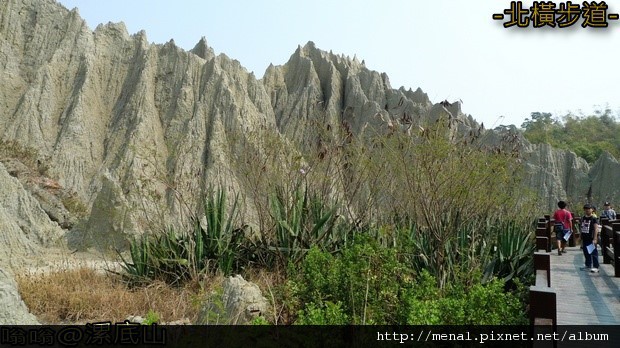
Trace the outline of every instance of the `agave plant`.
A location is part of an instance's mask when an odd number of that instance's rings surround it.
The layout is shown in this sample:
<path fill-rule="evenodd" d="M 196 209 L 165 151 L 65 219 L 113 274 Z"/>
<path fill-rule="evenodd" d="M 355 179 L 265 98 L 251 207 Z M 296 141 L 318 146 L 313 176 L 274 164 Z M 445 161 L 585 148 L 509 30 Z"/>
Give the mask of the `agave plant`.
<path fill-rule="evenodd" d="M 534 243 L 532 243 L 532 233 L 528 232 L 526 228 L 515 223 L 510 222 L 504 224 L 497 229 L 495 234 L 497 238 L 494 246 L 493 255 L 485 268 L 483 280 L 487 281 L 494 277 L 500 278 L 507 282 L 511 282 L 515 279 L 525 280 L 533 275 L 533 261 Z"/>
<path fill-rule="evenodd" d="M 270 249 L 276 252 L 281 262 L 285 264 L 289 261 L 297 264 L 311 247 L 315 245 L 324 250 L 335 251 L 343 241 L 345 231 L 335 228 L 337 219 L 337 204 L 330 208 L 319 198 L 309 193 L 307 187 L 300 186 L 295 189 L 291 198 L 286 197 L 281 189 L 277 189 L 270 201 L 271 213 L 275 223 L 276 246 Z"/>
<path fill-rule="evenodd" d="M 233 271 L 233 267 L 235 258 L 235 252 L 238 248 L 238 244 L 235 237 L 235 224 L 239 215 L 238 206 L 238 195 L 236 195 L 231 208 L 227 210 L 227 196 L 225 190 L 220 188 L 216 194 L 211 189 L 211 194 L 205 196 L 203 203 L 204 215 L 206 223 L 204 229 L 197 219 L 196 219 L 192 237 L 194 241 L 194 262 L 196 266 L 196 270 L 201 271 L 209 268 L 209 261 L 213 259 L 216 263 L 216 268 L 225 274 L 229 274 Z"/>
<path fill-rule="evenodd" d="M 172 228 L 168 228 L 168 230 L 160 235 L 144 235 L 133 240 L 130 244 L 130 253 L 131 263 L 121 255 L 122 267 L 131 280 L 135 282 L 140 282 L 155 279 L 159 279 L 171 284 L 176 284 L 189 277 L 189 266 L 187 258 L 188 252 L 188 242 L 178 235 Z"/>
<path fill-rule="evenodd" d="M 425 228 L 411 224 L 407 233 L 407 243 L 410 247 L 412 267 L 418 271 L 425 269 L 435 276 L 440 287 L 455 281 L 468 283 L 475 280 L 478 273 L 482 273 L 482 280 L 486 282 L 496 277 L 508 282 L 515 278 L 524 279 L 531 275 L 533 245 L 531 241 L 531 236 L 524 227 L 512 222 L 497 222 L 490 218 L 483 220 L 471 220 L 455 225 L 441 223 L 441 228 L 451 229 L 451 233 L 443 233 L 444 237 L 440 242 L 434 233 Z"/>
<path fill-rule="evenodd" d="M 121 259 L 121 266 L 129 278 L 133 280 L 144 280 L 153 278 L 154 273 L 149 262 L 151 259 L 149 250 L 150 248 L 148 237 L 146 235 L 142 235 L 140 239 L 135 239 L 130 242 L 130 254 L 131 262 L 125 259 L 122 254 L 118 253 Z"/>
<path fill-rule="evenodd" d="M 170 226 L 159 234 L 143 235 L 130 242 L 130 255 L 131 261 L 127 260 L 120 254 L 124 271 L 133 281 L 140 281 L 158 279 L 174 284 L 193 278 L 203 271 L 219 270 L 225 274 L 230 274 L 233 269 L 237 245 L 233 226 L 238 215 L 237 204 L 238 200 L 236 196 L 231 209 L 227 209 L 225 191 L 220 189 L 216 194 L 212 193 L 204 198 L 204 215 L 206 223 L 204 229 L 198 219 L 194 219 L 193 229 L 187 233 L 180 233 Z M 211 261 L 215 261 L 215 267 L 211 270 Z"/>
<path fill-rule="evenodd" d="M 151 253 L 156 274 L 156 278 L 161 279 L 171 284 L 176 284 L 184 280 L 189 279 L 190 275 L 190 267 L 188 259 L 189 255 L 189 242 L 187 238 L 178 233 L 170 226 L 166 232 L 155 237 L 152 242 Z"/>

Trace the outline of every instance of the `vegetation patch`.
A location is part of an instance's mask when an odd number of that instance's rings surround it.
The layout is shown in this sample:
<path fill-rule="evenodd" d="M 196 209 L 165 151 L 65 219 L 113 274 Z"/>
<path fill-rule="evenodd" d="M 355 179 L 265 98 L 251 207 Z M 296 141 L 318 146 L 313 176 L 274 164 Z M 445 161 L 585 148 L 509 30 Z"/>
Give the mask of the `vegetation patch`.
<path fill-rule="evenodd" d="M 527 287 L 533 280 L 532 254 L 534 250 L 532 218 L 537 214 L 537 199 L 522 186 L 522 163 L 517 144 L 504 143 L 501 147 L 487 146 L 478 132 L 463 136 L 454 131 L 449 117 L 441 117 L 435 122 L 418 126 L 419 134 L 372 132 L 361 137 L 335 132 L 315 144 L 297 144 L 298 152 L 282 153 L 282 143 L 270 138 L 260 140 L 269 145 L 260 150 L 252 143 L 231 143 L 231 148 L 241 154 L 234 170 L 242 176 L 238 193 L 222 185 L 208 191 L 201 199 L 201 209 L 189 216 L 187 225 L 173 227 L 161 225 L 131 242 L 129 256 L 122 260 L 124 271 L 121 278 L 113 278 L 117 295 L 98 301 L 114 303 L 123 313 L 104 313 L 98 317 L 121 319 L 131 314 L 149 315 L 149 321 L 167 321 L 178 316 L 195 319 L 193 302 L 205 281 L 239 273 L 248 279 L 255 279 L 273 308 L 273 316 L 256 320 L 256 324 L 494 324 L 520 324 L 527 321 Z M 84 313 L 94 312 L 85 301 L 63 299 L 54 300 L 54 308 L 72 308 L 59 313 L 44 308 L 33 310 L 43 314 L 52 311 L 54 320 L 91 320 Z M 37 284 L 19 283 L 24 299 L 32 309 L 46 305 L 47 294 L 62 291 L 50 289 L 49 277 Z M 182 309 L 172 310 L 150 301 L 135 309 L 130 305 L 141 300 L 122 300 L 125 293 L 145 292 L 154 287 Z M 57 281 L 64 294 L 76 291 L 71 298 L 84 299 L 88 296 L 73 289 L 74 278 L 66 277 Z M 252 217 L 258 219 L 258 226 L 249 227 L 244 221 L 249 220 L 247 207 L 252 207 Z M 34 296 L 39 288 L 48 288 L 44 297 Z M 87 290 L 92 292 L 94 280 L 89 280 Z"/>
<path fill-rule="evenodd" d="M 198 303 L 205 291 L 196 284 L 188 284 L 183 287 L 174 287 L 160 281 L 154 281 L 145 286 L 135 287 L 130 286 L 119 276 L 110 273 L 104 274 L 89 268 L 61 270 L 55 273 L 22 275 L 16 277 L 20 295 L 30 310 L 41 322 L 49 324 L 101 322 L 105 321 L 122 322 L 128 317 L 138 315 L 157 322 L 163 321 L 167 322 L 186 319 L 195 320 L 199 307 Z"/>
<path fill-rule="evenodd" d="M 608 107 L 605 110 L 597 110 L 594 115 L 587 116 L 570 114 L 558 117 L 546 112 L 533 112 L 530 118 L 526 119 L 522 126 L 526 139 L 535 144 L 547 143 L 556 148 L 572 151 L 590 163 L 594 163 L 605 151 L 620 160 L 620 123 L 617 116 Z"/>

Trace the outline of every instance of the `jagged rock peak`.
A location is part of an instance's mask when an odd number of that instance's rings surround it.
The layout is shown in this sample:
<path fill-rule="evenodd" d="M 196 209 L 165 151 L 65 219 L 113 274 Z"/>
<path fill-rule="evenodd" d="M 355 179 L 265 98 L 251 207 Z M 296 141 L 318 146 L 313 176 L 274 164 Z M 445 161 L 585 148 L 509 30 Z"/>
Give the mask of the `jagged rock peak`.
<path fill-rule="evenodd" d="M 130 39 L 130 37 L 125 24 L 122 22 L 112 23 L 114 22 L 109 22 L 105 24 L 101 24 L 97 25 L 96 29 L 94 30 L 95 34 L 102 34 L 104 33 L 118 37 L 128 40 Z"/>
<path fill-rule="evenodd" d="M 333 51 L 328 52 L 321 50 L 317 47 L 313 41 L 308 41 L 303 47 L 299 46 L 295 53 L 295 55 L 302 57 L 306 57 L 312 59 L 313 61 L 317 58 L 333 62 L 335 65 L 344 66 L 351 68 L 358 69 L 365 68 L 365 61 L 363 64 L 358 60 L 356 56 L 352 58 L 343 54 L 337 55 L 332 52 Z"/>
<path fill-rule="evenodd" d="M 303 47 L 299 45 L 289 61 L 289 63 L 303 59 L 310 60 L 315 67 L 319 66 L 323 64 L 332 65 L 336 68 L 345 80 L 348 76 L 361 74 L 366 75 L 378 74 L 386 91 L 392 89 L 388 75 L 385 73 L 379 73 L 368 68 L 364 59 L 360 62 L 355 55 L 351 58 L 342 54 L 336 54 L 330 50 L 329 52 L 319 49 L 313 41 L 308 41 Z M 410 87 L 408 90 L 401 86 L 398 91 L 405 95 L 414 102 L 429 108 L 432 104 L 427 94 L 419 86 L 414 92 Z M 460 112 L 460 104 L 452 103 Z M 267 70 L 268 73 L 274 67 L 270 66 Z M 325 77 L 320 74 L 321 80 Z"/>
<path fill-rule="evenodd" d="M 406 91 L 404 87 L 402 87 L 398 90 L 401 92 L 414 102 L 418 103 L 422 105 L 430 106 L 431 102 L 429 98 L 427 93 L 423 92 L 423 90 L 419 87 L 414 91 L 410 88 Z M 385 75 L 385 79 L 389 82 L 389 80 L 387 80 L 387 75 L 383 74 Z"/>
<path fill-rule="evenodd" d="M 131 36 L 141 41 L 147 42 L 147 35 L 145 30 L 140 30 L 140 31 L 133 35 Z"/>
<path fill-rule="evenodd" d="M 206 60 L 209 60 L 215 57 L 215 54 L 213 49 L 208 46 L 206 38 L 203 35 L 199 41 L 190 52 Z"/>
<path fill-rule="evenodd" d="M 175 40 L 172 37 L 169 41 L 164 44 L 164 46 L 179 47 L 176 44 Z"/>

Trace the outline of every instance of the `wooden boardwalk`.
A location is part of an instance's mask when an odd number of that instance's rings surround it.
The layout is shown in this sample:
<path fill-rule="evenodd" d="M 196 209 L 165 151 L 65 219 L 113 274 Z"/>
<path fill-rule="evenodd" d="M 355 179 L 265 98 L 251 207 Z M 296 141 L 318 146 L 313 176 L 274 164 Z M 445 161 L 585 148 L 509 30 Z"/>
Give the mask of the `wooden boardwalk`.
<path fill-rule="evenodd" d="M 579 247 L 567 247 L 564 255 L 558 257 L 556 249 L 551 254 L 551 286 L 557 293 L 557 311 L 558 325 L 588 325 L 592 324 L 607 325 L 620 325 L 620 278 L 614 277 L 614 270 L 611 264 L 603 264 L 603 259 L 599 252 L 600 273 L 593 273 L 586 271 L 581 271 L 580 267 L 584 266 L 584 257 L 582 251 Z"/>

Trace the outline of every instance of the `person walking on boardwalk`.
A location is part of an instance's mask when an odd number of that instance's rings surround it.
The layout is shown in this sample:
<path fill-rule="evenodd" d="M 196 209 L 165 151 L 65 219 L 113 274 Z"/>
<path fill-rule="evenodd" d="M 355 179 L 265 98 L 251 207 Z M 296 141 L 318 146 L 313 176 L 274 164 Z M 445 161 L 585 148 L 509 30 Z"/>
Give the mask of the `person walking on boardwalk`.
<path fill-rule="evenodd" d="M 558 251 L 558 255 L 562 255 L 565 251 L 567 239 L 570 235 L 571 231 L 571 222 L 573 217 L 570 211 L 566 208 L 567 206 L 566 202 L 562 201 L 558 201 L 557 205 L 559 209 L 554 212 L 553 217 L 555 224 L 554 228 L 556 233 L 556 238 Z"/>
<path fill-rule="evenodd" d="M 581 219 L 580 229 L 582 242 L 582 248 L 585 259 L 585 267 L 582 267 L 581 270 L 589 270 L 593 273 L 599 273 L 599 266 L 597 246 L 598 230 L 598 219 L 593 216 L 593 207 L 589 203 L 584 205 L 584 215 Z"/>
<path fill-rule="evenodd" d="M 609 219 L 610 220 L 615 220 L 616 218 L 616 213 L 611 207 L 611 206 L 609 202 L 605 202 L 604 205 L 604 209 L 602 213 L 601 214 L 601 218 L 603 218 L 604 217 Z"/>

